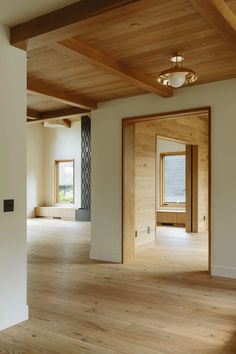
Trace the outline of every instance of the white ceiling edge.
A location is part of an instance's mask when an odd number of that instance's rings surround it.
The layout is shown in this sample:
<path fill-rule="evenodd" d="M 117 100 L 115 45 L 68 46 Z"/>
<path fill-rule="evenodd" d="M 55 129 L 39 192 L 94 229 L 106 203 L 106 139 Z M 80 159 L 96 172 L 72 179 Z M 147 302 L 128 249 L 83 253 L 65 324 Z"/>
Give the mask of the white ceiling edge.
<path fill-rule="evenodd" d="M 2 24 L 11 27 L 24 22 L 30 20 L 34 18 L 62 8 L 72 4 L 78 2 L 78 0 L 22 0 L 0 0 L 0 24 Z"/>

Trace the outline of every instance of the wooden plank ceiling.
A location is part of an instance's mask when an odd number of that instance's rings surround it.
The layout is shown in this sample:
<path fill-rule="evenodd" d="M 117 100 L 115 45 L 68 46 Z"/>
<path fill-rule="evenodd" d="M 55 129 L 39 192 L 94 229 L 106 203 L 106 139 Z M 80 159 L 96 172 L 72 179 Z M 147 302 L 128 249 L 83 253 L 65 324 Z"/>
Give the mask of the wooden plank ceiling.
<path fill-rule="evenodd" d="M 65 115 L 73 107 L 75 114 L 89 111 L 96 108 L 97 103 L 118 98 L 144 94 L 150 91 L 163 97 L 168 97 L 172 95 L 171 89 L 163 87 L 157 83 L 156 79 L 159 72 L 169 67 L 169 58 L 172 52 L 179 50 L 184 51 L 185 65 L 195 70 L 199 78 L 196 84 L 199 84 L 232 78 L 236 77 L 236 0 L 151 0 L 117 1 L 112 2 L 112 6 L 108 6 L 109 2 L 104 0 L 99 1 L 83 0 L 71 6 L 80 6 L 80 17 L 76 17 L 74 8 L 69 7 L 52 14 L 54 23 L 49 26 L 50 17 L 42 17 L 12 28 L 11 41 L 13 45 L 27 49 L 28 63 L 28 116 L 32 118 L 53 116 L 60 111 Z M 68 16 L 63 17 L 63 10 Z"/>

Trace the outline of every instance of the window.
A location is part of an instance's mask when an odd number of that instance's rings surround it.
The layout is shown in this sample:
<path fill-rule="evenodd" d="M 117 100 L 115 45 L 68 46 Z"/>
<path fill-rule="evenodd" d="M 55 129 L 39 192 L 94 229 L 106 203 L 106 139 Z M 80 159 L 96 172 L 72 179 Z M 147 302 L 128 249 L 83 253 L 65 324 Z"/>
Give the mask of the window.
<path fill-rule="evenodd" d="M 161 206 L 185 206 L 186 196 L 186 185 L 185 178 L 186 180 L 185 171 L 186 159 L 185 152 L 178 153 L 165 153 L 161 154 Z"/>
<path fill-rule="evenodd" d="M 67 204 L 74 203 L 74 160 L 65 160 L 61 161 L 55 161 L 55 202 L 58 203 L 62 203 Z"/>

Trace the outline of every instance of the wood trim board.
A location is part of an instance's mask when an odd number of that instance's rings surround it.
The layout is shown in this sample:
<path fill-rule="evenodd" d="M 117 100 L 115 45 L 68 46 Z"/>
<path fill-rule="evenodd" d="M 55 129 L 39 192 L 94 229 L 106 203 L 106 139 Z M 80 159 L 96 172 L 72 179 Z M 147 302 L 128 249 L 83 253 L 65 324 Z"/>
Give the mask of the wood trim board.
<path fill-rule="evenodd" d="M 198 145 L 186 145 L 186 232 L 192 233 L 198 233 Z"/>

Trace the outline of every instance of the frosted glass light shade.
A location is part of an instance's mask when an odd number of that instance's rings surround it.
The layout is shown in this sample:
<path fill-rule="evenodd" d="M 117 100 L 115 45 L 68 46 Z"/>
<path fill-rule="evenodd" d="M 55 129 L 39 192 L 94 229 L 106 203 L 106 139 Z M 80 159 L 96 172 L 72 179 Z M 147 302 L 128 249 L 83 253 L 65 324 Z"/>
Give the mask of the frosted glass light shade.
<path fill-rule="evenodd" d="M 183 72 L 172 72 L 174 73 L 170 73 L 169 78 L 168 76 L 169 85 L 174 88 L 178 88 L 184 85 L 185 81 L 185 73 Z"/>
<path fill-rule="evenodd" d="M 59 123 L 53 122 L 44 122 L 44 128 L 66 128 L 65 125 Z"/>

